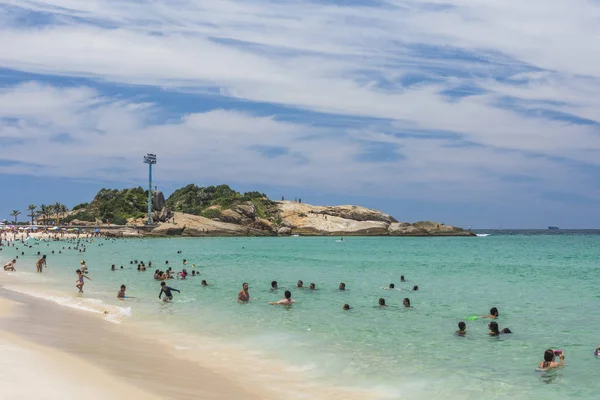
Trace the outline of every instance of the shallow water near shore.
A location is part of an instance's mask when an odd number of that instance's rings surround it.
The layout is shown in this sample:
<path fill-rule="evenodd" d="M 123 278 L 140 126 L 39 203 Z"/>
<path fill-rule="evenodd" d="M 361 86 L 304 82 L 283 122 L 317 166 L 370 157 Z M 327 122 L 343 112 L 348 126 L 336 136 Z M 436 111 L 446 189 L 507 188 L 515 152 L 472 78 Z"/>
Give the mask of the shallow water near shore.
<path fill-rule="evenodd" d="M 484 238 L 346 238 L 342 243 L 336 238 L 235 238 L 94 240 L 83 253 L 65 249 L 71 243 L 27 241 L 33 248 L 2 248 L 0 259 L 5 260 L 19 254 L 16 273 L 5 283 L 5 287 L 92 312 L 103 313 L 109 322 L 132 324 L 163 340 L 187 356 L 223 363 L 223 367 L 244 362 L 255 384 L 264 384 L 291 397 L 313 397 L 314 391 L 330 393 L 331 388 L 363 398 L 402 399 L 470 399 L 595 398 L 600 386 L 596 379 L 600 362 L 592 352 L 600 344 L 598 312 L 600 297 L 597 293 L 600 235 L 491 235 Z M 158 301 L 159 283 L 153 280 L 154 269 L 166 269 L 165 260 L 177 271 L 183 269 L 182 260 L 188 259 L 187 270 L 200 272 L 200 277 L 168 281 L 168 285 L 181 290 L 172 303 Z M 490 339 L 486 320 L 467 321 L 467 338 L 455 337 L 456 324 L 467 316 L 487 314 L 493 305 L 500 309 L 499 327 L 509 327 L 514 334 Z M 567 368 L 544 376 L 534 371 L 548 346 L 565 350 Z M 93 281 L 86 281 L 83 295 L 76 294 L 74 272 L 85 258 Z M 285 288 L 290 289 L 297 303 L 290 308 L 269 306 L 267 302 L 282 299 Z M 235 297 L 243 282 L 249 282 L 251 296 L 257 299 L 248 304 L 238 304 Z M 37 251 L 48 255 L 48 267 L 41 276 L 34 274 Z M 134 299 L 116 300 L 116 293 L 123 282 Z M 132 259 L 154 264 L 145 273 L 137 271 Z M 298 279 L 316 284 L 317 291 L 295 288 Z M 409 297 L 414 308 L 402 308 L 402 298 Z M 269 291 L 271 280 L 279 281 L 279 291 Z M 389 306 L 383 309 L 375 306 L 381 296 Z M 382 290 L 392 282 L 401 290 Z M 345 282 L 348 290 L 340 293 L 338 283 Z M 348 312 L 340 308 L 345 302 L 354 308 Z M 200 280 L 205 279 L 214 286 L 201 287 Z M 407 283 L 400 283 L 400 275 L 406 275 Z M 119 270 L 109 271 L 112 263 Z M 420 291 L 409 290 L 417 284 Z"/>

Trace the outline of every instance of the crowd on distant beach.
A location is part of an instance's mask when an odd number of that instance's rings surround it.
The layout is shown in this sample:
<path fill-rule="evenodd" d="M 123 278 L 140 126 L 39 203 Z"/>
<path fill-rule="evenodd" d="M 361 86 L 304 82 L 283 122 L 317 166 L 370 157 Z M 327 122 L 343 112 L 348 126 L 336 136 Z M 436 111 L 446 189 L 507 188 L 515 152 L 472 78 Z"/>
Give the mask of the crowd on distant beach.
<path fill-rule="evenodd" d="M 184 280 L 190 277 L 201 276 L 195 271 L 196 265 L 192 264 L 191 275 L 187 270 L 188 261 L 184 258 L 182 262 L 184 268 L 176 273 L 170 265 L 166 270 L 156 269 L 153 276 L 155 280 L 160 281 L 159 299 L 169 303 L 174 297 L 173 292 L 182 293 L 178 289 L 168 286 L 165 281 L 176 279 Z M 88 234 L 84 237 L 71 237 L 64 239 L 57 234 L 48 236 L 48 240 L 56 241 L 63 240 L 67 243 L 58 253 L 62 255 L 62 250 L 85 253 L 87 245 L 94 243 L 96 235 Z M 565 366 L 565 356 L 564 351 L 556 349 L 548 349 L 544 351 L 543 361 L 538 364 L 538 370 L 545 371 Z M 511 330 L 506 327 L 501 329 L 496 321 L 500 315 L 497 307 L 492 307 L 487 315 L 467 317 L 468 320 L 487 318 L 493 320 L 488 324 L 490 337 L 498 337 L 503 334 L 512 334 Z M 18 253 L 20 248 L 33 249 L 32 245 L 22 237 L 18 239 L 15 233 L 12 238 L 7 237 L 7 232 L 4 232 L 4 240 L 0 234 L 0 251 L 5 247 L 14 248 Z M 89 280 L 87 263 L 83 259 L 76 271 L 77 278 L 75 284 L 79 293 L 83 293 L 85 279 Z M 241 289 L 237 295 L 237 301 L 243 304 L 257 299 L 251 297 L 248 283 L 244 282 Z M 292 298 L 291 290 L 285 290 L 283 298 L 279 301 L 267 303 L 273 305 L 290 307 L 297 301 Z M 42 273 L 44 268 L 47 268 L 47 255 L 43 255 L 38 251 L 39 258 L 35 265 L 37 273 Z M 135 266 L 139 272 L 143 272 L 152 267 L 152 261 L 148 261 L 147 266 L 143 261 L 131 260 L 130 264 Z M 467 337 L 467 326 L 465 321 L 459 321 L 458 330 L 454 333 L 459 337 Z M 297 280 L 296 289 L 301 290 L 317 290 L 315 283 L 310 283 L 307 288 L 302 280 Z M 18 255 L 3 266 L 4 271 L 15 272 Z M 382 290 L 404 290 L 418 292 L 419 286 L 415 285 L 410 289 L 400 289 L 393 283 L 391 283 Z M 122 299 L 132 298 L 126 294 L 126 285 L 122 283 L 116 297 Z M 406 297 L 403 300 L 403 307 L 412 308 L 410 298 Z M 271 284 L 270 290 L 275 291 L 280 288 L 279 283 L 274 280 Z M 377 307 L 388 307 L 384 298 L 379 298 Z M 347 291 L 345 282 L 339 282 L 338 291 Z M 350 304 L 346 303 L 340 307 L 347 312 L 353 308 Z M 204 278 L 201 282 L 201 286 L 211 286 Z M 600 346 L 595 349 L 594 355 L 599 356 Z M 112 264 L 110 268 L 113 272 L 117 270 L 116 265 Z M 401 283 L 407 282 L 403 274 L 400 278 Z M 20 255 L 25 255 L 23 249 Z M 180 249 L 177 254 L 183 254 Z M 164 265 L 169 265 L 168 259 Z M 98 243 L 99 247 L 104 244 Z M 119 269 L 124 269 L 121 265 Z M 558 356 L 559 361 L 555 361 Z"/>

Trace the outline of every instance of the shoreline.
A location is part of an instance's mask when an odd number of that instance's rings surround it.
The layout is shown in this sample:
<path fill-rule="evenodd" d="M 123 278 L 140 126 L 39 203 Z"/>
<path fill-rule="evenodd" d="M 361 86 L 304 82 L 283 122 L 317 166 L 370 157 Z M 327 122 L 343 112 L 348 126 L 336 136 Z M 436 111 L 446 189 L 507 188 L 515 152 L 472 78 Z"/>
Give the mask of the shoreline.
<path fill-rule="evenodd" d="M 15 348 L 14 357 L 2 357 L 7 369 L 11 371 L 10 378 L 3 386 L 3 390 L 14 394 L 14 398 L 63 399 L 81 397 L 81 390 L 94 392 L 98 396 L 90 397 L 86 392 L 85 397 L 96 399 L 109 398 L 113 399 L 142 398 L 151 400 L 166 399 L 219 399 L 242 398 L 253 400 L 272 399 L 256 387 L 244 387 L 228 377 L 184 357 L 180 357 L 166 345 L 139 334 L 126 325 L 108 323 L 95 315 L 65 307 L 0 287 L 0 327 L 2 348 L 10 345 Z M 60 371 L 53 378 L 55 394 L 12 382 L 26 383 L 41 365 L 45 365 L 52 371 Z"/>

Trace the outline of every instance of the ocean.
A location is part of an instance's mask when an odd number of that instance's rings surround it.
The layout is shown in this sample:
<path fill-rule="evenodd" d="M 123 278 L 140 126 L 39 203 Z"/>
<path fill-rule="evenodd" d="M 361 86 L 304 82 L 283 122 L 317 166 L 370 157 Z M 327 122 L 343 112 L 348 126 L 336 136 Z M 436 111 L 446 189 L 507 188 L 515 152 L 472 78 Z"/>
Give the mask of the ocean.
<path fill-rule="evenodd" d="M 286 398 L 435 399 L 597 399 L 600 385 L 596 378 L 600 362 L 592 352 L 600 345 L 599 284 L 600 233 L 596 231 L 487 231 L 488 237 L 456 238 L 347 237 L 342 241 L 334 237 L 122 239 L 116 240 L 98 239 L 86 244 L 86 253 L 67 249 L 74 243 L 31 240 L 0 251 L 2 263 L 18 254 L 17 272 L 5 287 L 83 310 L 103 314 L 108 323 L 128 324 L 142 335 L 160 340 L 185 357 L 194 358 L 224 371 L 241 370 L 239 378 L 251 384 L 263 383 Z M 160 284 L 152 278 L 155 269 L 198 271 L 201 276 L 166 282 L 180 291 L 169 304 L 158 300 Z M 490 338 L 487 319 L 467 320 L 467 337 L 456 337 L 457 323 L 472 315 L 487 315 L 492 306 L 500 309 L 499 328 L 509 327 L 513 333 Z M 567 367 L 547 374 L 535 371 L 547 348 L 563 349 Z M 75 271 L 83 259 L 88 264 L 90 281 L 85 281 L 84 295 L 77 294 Z M 267 303 L 281 299 L 285 290 L 290 290 L 296 302 L 292 307 L 271 306 Z M 235 300 L 243 282 L 249 283 L 252 302 L 240 305 Z M 34 272 L 38 253 L 48 255 L 48 267 L 41 276 Z M 130 299 L 116 300 L 120 284 L 126 284 Z M 153 263 L 146 272 L 138 272 L 134 260 Z M 303 280 L 305 286 L 315 282 L 317 290 L 295 288 L 297 280 Z M 403 308 L 402 300 L 409 297 L 413 308 Z M 389 307 L 378 307 L 378 298 L 384 298 Z M 270 291 L 272 281 L 277 280 L 280 290 Z M 383 290 L 392 282 L 401 290 Z M 338 291 L 339 282 L 345 282 L 347 291 Z M 202 278 L 213 286 L 201 287 Z M 345 302 L 353 308 L 343 312 Z"/>

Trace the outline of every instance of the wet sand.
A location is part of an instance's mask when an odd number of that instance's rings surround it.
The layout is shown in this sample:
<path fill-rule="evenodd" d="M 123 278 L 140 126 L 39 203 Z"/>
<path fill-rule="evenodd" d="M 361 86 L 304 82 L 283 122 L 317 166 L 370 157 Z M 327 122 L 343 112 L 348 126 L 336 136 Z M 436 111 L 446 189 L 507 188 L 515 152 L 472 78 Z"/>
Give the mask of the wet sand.
<path fill-rule="evenodd" d="M 3 398 L 10 399 L 34 398 L 39 399 L 121 399 L 130 398 L 154 400 L 159 399 L 241 399 L 256 400 L 270 398 L 256 388 L 243 387 L 236 381 L 187 359 L 180 358 L 168 347 L 155 341 L 132 335 L 133 331 L 127 326 L 108 323 L 95 315 L 70 309 L 42 300 L 0 288 L 0 347 L 3 351 L 0 360 L 0 382 Z"/>

